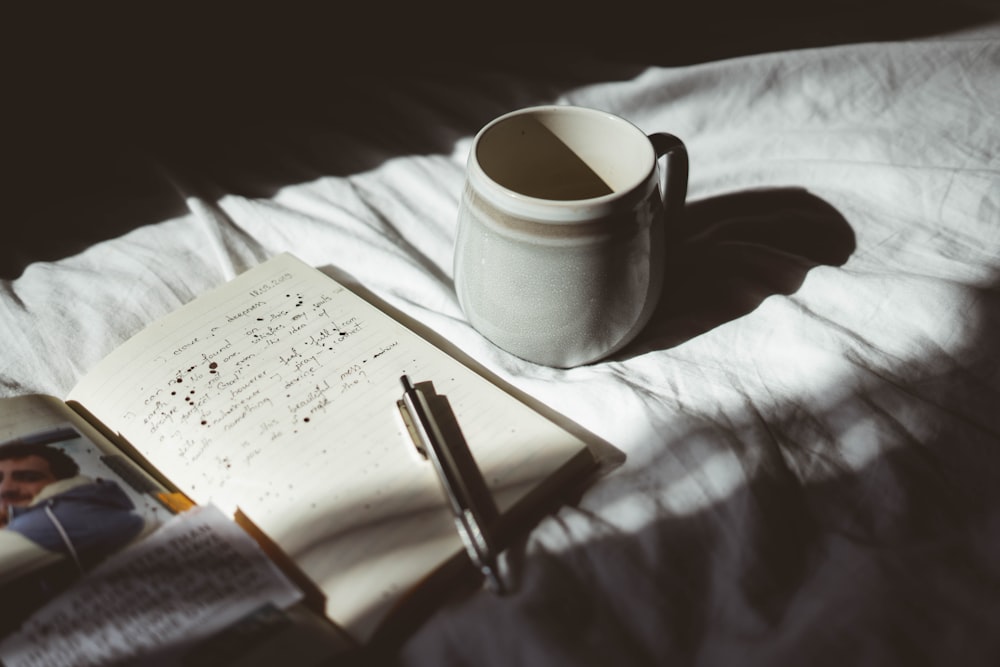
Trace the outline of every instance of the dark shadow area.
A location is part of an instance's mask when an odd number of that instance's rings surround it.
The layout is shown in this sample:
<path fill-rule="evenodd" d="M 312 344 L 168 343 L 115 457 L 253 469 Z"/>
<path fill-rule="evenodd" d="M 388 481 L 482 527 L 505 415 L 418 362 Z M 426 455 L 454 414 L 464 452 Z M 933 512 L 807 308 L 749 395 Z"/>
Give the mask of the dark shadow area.
<path fill-rule="evenodd" d="M 631 357 L 649 350 L 674 347 L 725 323 L 752 312 L 770 295 L 795 293 L 811 269 L 821 265 L 838 266 L 844 264 L 855 249 L 854 231 L 840 213 L 825 201 L 801 188 L 773 188 L 729 194 L 689 203 L 685 207 L 679 225 L 669 233 L 664 292 L 650 322 L 637 339 L 618 357 Z"/>
<path fill-rule="evenodd" d="M 862 41 L 899 39 L 943 32 L 982 22 L 992 14 L 973 3 L 908 3 L 901 0 L 847 1 L 817 8 L 783 0 L 747 4 L 727 0 L 719 3 L 617 2 L 611 16 L 543 1 L 519 11 L 516 3 L 490 15 L 490 28 L 484 36 L 477 13 L 467 6 L 416 7 L 337 5 L 323 12 L 204 8 L 191 12 L 177 8 L 60 8 L 59 13 L 22 7 L 5 13 L 4 104 L 4 242 L 0 248 L 0 278 L 15 278 L 29 263 L 70 256 L 93 244 L 185 212 L 184 199 L 169 182 L 170 172 L 213 184 L 214 191 L 198 194 L 214 198 L 228 193 L 267 197 L 281 187 L 323 174 L 343 175 L 369 169 L 394 156 L 449 151 L 456 138 L 470 135 L 494 116 L 485 106 L 462 113 L 462 98 L 470 96 L 495 100 L 495 114 L 546 100 L 579 85 L 632 77 L 648 65 L 682 65 L 761 52 Z M 422 86 L 445 86 L 454 92 L 455 107 L 414 110 L 393 105 L 398 95 Z M 310 133 L 332 128 L 379 148 L 361 155 L 350 149 L 309 152 Z M 516 85 L 496 86 L 495 74 L 512 75 Z M 290 164 L 289 153 L 304 161 Z"/>
<path fill-rule="evenodd" d="M 443 439 L 436 442 L 436 452 L 428 451 L 424 445 L 416 445 L 420 438 L 414 438 L 414 442 L 424 460 L 438 459 L 440 467 L 437 471 L 447 498 L 454 499 L 452 509 L 459 513 L 464 510 L 469 510 L 480 524 L 487 542 L 493 538 L 488 529 L 498 518 L 499 512 L 485 480 L 460 427 L 447 396 L 437 394 L 432 381 L 425 381 L 417 384 L 426 399 L 432 419 Z M 407 414 L 412 421 L 414 416 Z"/>
<path fill-rule="evenodd" d="M 699 3 L 659 2 L 626 2 L 623 7 L 635 10 L 635 17 L 643 17 L 643 26 L 637 29 L 634 40 L 624 39 L 614 48 L 620 57 L 643 61 L 653 58 L 656 63 L 664 65 L 682 65 L 762 53 L 854 43 L 903 40 L 942 34 L 981 23 L 1000 14 L 1000 8 L 990 5 L 989 0 L 912 0 L 843 0 L 819 3 L 805 3 L 794 0 L 764 0 L 748 3 L 725 0 L 707 0 Z"/>
<path fill-rule="evenodd" d="M 979 325 L 960 358 L 931 345 L 912 362 L 878 357 L 856 362 L 867 367 L 825 406 L 796 396 L 765 410 L 748 396 L 745 410 L 730 410 L 724 419 L 694 418 L 684 433 L 666 437 L 650 458 L 623 470 L 601 490 L 601 507 L 616 507 L 627 500 L 652 510 L 656 519 L 633 533 L 607 526 L 607 536 L 559 553 L 536 548 L 524 564 L 524 592 L 501 601 L 466 597 L 440 612 L 431 631 L 416 632 L 407 657 L 444 665 L 459 641 L 473 642 L 484 655 L 519 656 L 522 636 L 547 649 L 547 666 L 636 665 L 963 665 L 986 667 L 1000 663 L 1000 639 L 994 625 L 1000 614 L 1000 484 L 1000 422 L 996 343 L 1000 330 L 1000 299 L 994 283 L 971 316 Z M 677 512 L 666 499 L 672 483 L 692 479 L 703 489 L 722 488 L 718 474 L 745 479 L 734 491 L 692 513 Z M 735 468 L 706 466 L 721 454 L 732 457 Z"/>

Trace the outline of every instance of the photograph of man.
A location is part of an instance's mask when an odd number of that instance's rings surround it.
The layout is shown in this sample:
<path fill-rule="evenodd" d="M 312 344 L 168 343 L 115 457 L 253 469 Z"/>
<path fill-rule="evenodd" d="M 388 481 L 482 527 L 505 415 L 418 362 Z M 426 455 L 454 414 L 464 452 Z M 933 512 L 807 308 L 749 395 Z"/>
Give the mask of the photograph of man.
<path fill-rule="evenodd" d="M 44 443 L 14 441 L 0 445 L 0 528 L 17 533 L 46 550 L 68 556 L 82 572 L 129 543 L 143 531 L 146 523 L 136 510 L 133 502 L 115 481 L 81 476 L 77 463 L 61 449 Z"/>
<path fill-rule="evenodd" d="M 37 432 L 0 443 L 0 597 L 6 601 L 0 608 L 0 638 L 12 631 L 44 604 L 73 584 L 87 571 L 110 555 L 142 536 L 153 526 L 141 515 L 131 498 L 116 481 L 81 474 L 79 463 L 63 449 L 67 446 L 80 448 L 84 440 L 75 429 L 66 427 Z M 80 455 L 88 454 L 81 448 Z"/>

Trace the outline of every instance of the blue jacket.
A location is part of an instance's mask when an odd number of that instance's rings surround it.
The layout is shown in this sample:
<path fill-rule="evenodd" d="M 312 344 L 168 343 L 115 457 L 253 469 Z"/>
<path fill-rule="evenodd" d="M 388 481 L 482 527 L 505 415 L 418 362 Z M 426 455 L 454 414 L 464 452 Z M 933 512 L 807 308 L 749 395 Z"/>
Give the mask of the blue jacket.
<path fill-rule="evenodd" d="M 45 549 L 68 556 L 84 568 L 90 567 L 127 544 L 142 532 L 145 522 L 126 493 L 113 481 L 98 479 L 80 484 L 23 508 L 10 507 L 10 520 L 6 529 L 17 532 Z"/>

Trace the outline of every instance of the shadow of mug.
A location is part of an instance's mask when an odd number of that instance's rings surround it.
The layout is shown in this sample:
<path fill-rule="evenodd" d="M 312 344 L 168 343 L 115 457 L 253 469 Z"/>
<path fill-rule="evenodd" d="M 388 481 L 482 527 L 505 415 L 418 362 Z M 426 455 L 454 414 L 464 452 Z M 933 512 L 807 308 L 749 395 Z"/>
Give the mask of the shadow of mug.
<path fill-rule="evenodd" d="M 855 235 L 845 218 L 829 203 L 801 188 L 774 188 L 734 193 L 687 203 L 678 225 L 669 233 L 664 290 L 651 319 L 637 339 L 614 358 L 626 359 L 651 350 L 672 348 L 753 311 L 769 296 L 793 294 L 800 288 L 809 270 L 819 265 L 842 266 L 855 250 Z"/>

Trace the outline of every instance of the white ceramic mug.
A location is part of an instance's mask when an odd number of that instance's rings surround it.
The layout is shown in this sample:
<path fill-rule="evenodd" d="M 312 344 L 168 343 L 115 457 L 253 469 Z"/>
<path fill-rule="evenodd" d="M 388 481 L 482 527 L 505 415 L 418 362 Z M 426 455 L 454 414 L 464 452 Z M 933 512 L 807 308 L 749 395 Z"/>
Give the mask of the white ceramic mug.
<path fill-rule="evenodd" d="M 459 301 L 471 325 L 500 348 L 532 362 L 557 367 L 570 367 L 593 362 L 617 351 L 633 340 L 650 318 L 661 294 L 666 250 L 665 227 L 682 208 L 687 188 L 688 158 L 683 141 L 666 133 L 648 135 L 622 117 L 595 109 L 556 105 L 520 109 L 495 119 L 480 130 L 472 144 L 460 206 L 453 274 Z M 665 156 L 666 169 L 661 171 L 659 158 Z"/>

